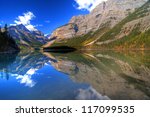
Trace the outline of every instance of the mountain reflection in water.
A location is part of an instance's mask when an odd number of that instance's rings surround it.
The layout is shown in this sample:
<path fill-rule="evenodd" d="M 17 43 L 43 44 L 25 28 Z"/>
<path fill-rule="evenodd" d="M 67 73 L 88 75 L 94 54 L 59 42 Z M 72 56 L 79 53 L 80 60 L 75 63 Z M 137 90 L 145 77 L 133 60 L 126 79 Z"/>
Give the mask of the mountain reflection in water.
<path fill-rule="evenodd" d="M 116 99 L 120 100 L 125 99 L 140 99 L 138 100 L 146 99 L 150 99 L 150 56 L 149 52 L 123 52 L 103 51 L 98 52 L 89 52 L 81 53 L 77 52 L 64 54 L 54 53 L 43 53 L 37 52 L 25 53 L 21 52 L 17 54 L 10 55 L 6 54 L 0 55 L 0 99 L 5 100 L 9 99 L 16 100 L 23 100 L 21 99 L 30 100 L 42 99 L 47 100 L 57 100 L 61 99 L 63 100 L 74 99 L 93 100 Z"/>

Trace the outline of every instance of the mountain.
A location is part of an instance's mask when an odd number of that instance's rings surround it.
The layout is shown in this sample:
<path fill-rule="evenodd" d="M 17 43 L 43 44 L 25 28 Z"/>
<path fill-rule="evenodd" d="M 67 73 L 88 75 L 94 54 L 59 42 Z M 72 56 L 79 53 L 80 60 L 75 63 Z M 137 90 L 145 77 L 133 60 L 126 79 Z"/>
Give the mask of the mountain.
<path fill-rule="evenodd" d="M 148 0 L 109 0 L 106 2 L 104 2 L 98 5 L 90 14 L 86 15 L 75 16 L 71 19 L 69 23 L 63 26 L 58 28 L 52 33 L 51 37 L 49 37 L 52 41 L 46 44 L 45 47 L 50 46 L 66 45 L 76 47 L 80 46 L 78 47 L 86 46 L 87 48 L 91 48 L 91 46 L 97 48 L 101 47 L 103 45 L 108 45 L 108 44 L 116 41 L 116 43 L 118 39 L 122 39 L 126 35 L 120 34 L 126 30 L 126 31 L 129 29 L 133 29 L 135 25 L 139 23 L 142 20 L 144 24 L 148 23 L 149 15 L 149 5 L 146 5 L 150 3 L 149 2 Z M 139 30 L 146 29 L 141 32 L 143 33 L 148 30 L 147 29 L 148 26 L 144 25 L 140 25 L 141 29 Z M 131 30 L 129 32 L 133 33 L 135 32 Z M 136 19 L 139 21 L 134 21 Z M 116 30 L 116 27 L 120 27 L 118 28 Z M 141 19 L 142 16 L 144 19 Z M 131 21 L 130 23 L 127 21 Z M 118 33 L 118 35 L 114 34 Z M 135 13 L 140 12 L 137 14 Z M 144 7 L 144 9 L 141 8 Z M 136 18 L 131 18 L 134 17 Z"/>
<path fill-rule="evenodd" d="M 12 36 L 14 38 L 19 45 L 29 46 L 33 47 L 34 46 L 41 46 L 41 45 L 46 43 L 47 42 L 47 38 L 45 37 L 43 33 L 37 30 L 31 31 L 27 29 L 24 25 L 20 24 L 21 25 L 11 26 L 10 26 L 8 30 L 11 37 Z"/>
<path fill-rule="evenodd" d="M 107 48 L 124 49 L 128 48 L 129 49 L 136 49 L 134 48 L 141 49 L 149 49 L 150 47 L 150 11 L 150 1 L 148 1 L 148 2 L 138 9 L 133 13 L 131 14 L 123 20 L 113 28 L 106 33 L 94 43 L 94 46 L 97 47 Z"/>
<path fill-rule="evenodd" d="M 14 38 L 12 38 L 9 36 L 8 36 L 7 32 L 4 32 L 2 33 L 0 28 L 0 53 L 3 52 L 7 52 L 12 53 L 20 50 L 16 43 L 13 39 Z"/>
<path fill-rule="evenodd" d="M 48 42 L 49 38 L 48 40 L 48 37 L 44 36 L 44 33 L 40 32 L 42 31 L 37 30 L 30 32 L 36 37 L 36 41 L 37 40 L 43 44 L 46 44 L 44 43 Z"/>

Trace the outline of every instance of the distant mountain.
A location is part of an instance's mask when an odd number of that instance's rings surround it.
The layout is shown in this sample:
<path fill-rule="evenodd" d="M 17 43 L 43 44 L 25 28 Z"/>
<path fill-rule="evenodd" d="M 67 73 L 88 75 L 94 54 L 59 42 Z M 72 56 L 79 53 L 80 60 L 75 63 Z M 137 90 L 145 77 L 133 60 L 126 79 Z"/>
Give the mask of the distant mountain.
<path fill-rule="evenodd" d="M 43 35 L 45 34 L 41 32 L 42 31 L 37 30 L 30 32 L 37 38 L 35 39 L 39 41 L 43 44 L 46 44 L 44 43 L 48 42 L 48 40 L 49 40 L 47 36 Z"/>
<path fill-rule="evenodd" d="M 132 46 L 132 48 L 138 48 L 141 44 L 140 48 L 144 48 L 148 47 L 149 39 L 148 41 L 149 35 L 149 30 L 150 26 L 149 24 L 150 2 L 147 0 L 109 0 L 106 2 L 104 2 L 98 5 L 90 14 L 86 15 L 75 16 L 71 19 L 69 23 L 56 29 L 49 38 L 52 40 L 43 47 L 54 46 L 70 46 L 77 47 L 96 48 L 100 48 L 104 47 L 108 48 L 123 48 L 123 46 L 126 46 L 125 49 L 129 47 L 128 45 Z M 130 43 L 135 43 L 134 46 Z M 122 47 L 119 46 L 122 45 Z M 125 42 L 128 41 L 127 43 Z"/>
<path fill-rule="evenodd" d="M 24 25 L 20 24 L 21 25 L 11 26 L 9 27 L 8 31 L 10 35 L 11 36 L 16 40 L 17 44 L 21 45 L 34 47 L 36 46 L 40 46 L 46 43 L 47 42 L 47 38 L 45 37 L 43 33 L 37 30 L 31 31 L 27 29 Z"/>

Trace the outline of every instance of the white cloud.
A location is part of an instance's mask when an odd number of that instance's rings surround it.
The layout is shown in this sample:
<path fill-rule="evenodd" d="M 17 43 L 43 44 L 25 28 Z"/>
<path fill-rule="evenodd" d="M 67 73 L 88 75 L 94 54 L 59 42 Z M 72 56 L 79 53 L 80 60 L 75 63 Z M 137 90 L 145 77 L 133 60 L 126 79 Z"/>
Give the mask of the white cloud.
<path fill-rule="evenodd" d="M 33 25 L 29 24 L 31 25 L 26 25 L 26 28 L 31 31 L 35 31 L 36 30 L 34 25 Z"/>
<path fill-rule="evenodd" d="M 16 26 L 16 24 L 8 24 L 11 26 Z"/>
<path fill-rule="evenodd" d="M 26 28 L 32 31 L 32 30 L 36 30 L 34 25 L 31 24 L 31 20 L 36 17 L 35 16 L 32 12 L 28 11 L 30 12 L 23 13 L 23 15 L 22 16 L 18 16 L 16 20 L 14 22 L 17 24 L 24 24 L 22 25 L 26 26 Z"/>
<path fill-rule="evenodd" d="M 86 89 L 80 89 L 79 88 L 78 93 L 76 97 L 77 100 L 109 100 L 109 97 L 101 95 L 101 94 L 96 91 L 93 87 L 90 87 Z"/>
<path fill-rule="evenodd" d="M 84 9 L 90 11 L 91 11 L 98 5 L 102 2 L 104 1 L 108 1 L 106 0 L 75 0 L 75 1 L 78 5 L 77 9 L 81 10 Z"/>
<path fill-rule="evenodd" d="M 50 34 L 44 34 L 44 36 L 48 36 Z M 48 64 L 45 63 L 46 67 Z"/>
<path fill-rule="evenodd" d="M 34 15 L 32 12 L 26 12 L 28 13 L 24 13 L 23 16 L 18 16 L 17 20 L 15 20 L 15 23 L 18 24 L 29 25 L 31 20 L 36 17 Z"/>
<path fill-rule="evenodd" d="M 35 27 L 43 27 L 43 25 L 42 24 L 39 24 L 35 25 Z"/>
<path fill-rule="evenodd" d="M 15 74 L 14 76 L 16 76 L 16 80 L 17 79 L 21 80 L 19 82 L 22 84 L 24 84 L 29 87 L 34 87 L 36 84 L 37 83 L 32 80 L 32 75 L 36 74 L 36 71 L 39 69 L 30 69 L 30 71 L 29 69 L 25 75 L 19 75 Z"/>

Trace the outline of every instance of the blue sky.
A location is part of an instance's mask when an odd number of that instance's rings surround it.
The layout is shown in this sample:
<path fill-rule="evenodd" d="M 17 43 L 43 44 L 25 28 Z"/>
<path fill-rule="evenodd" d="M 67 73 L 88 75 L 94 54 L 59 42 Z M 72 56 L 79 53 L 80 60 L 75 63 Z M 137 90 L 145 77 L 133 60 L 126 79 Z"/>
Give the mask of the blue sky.
<path fill-rule="evenodd" d="M 74 16 L 82 14 L 87 14 L 98 4 L 103 0 L 0 0 L 0 24 L 2 27 L 5 23 L 10 24 L 20 24 L 22 23 L 28 27 L 29 29 L 36 28 L 40 30 L 46 34 L 51 33 L 53 30 L 62 25 L 68 23 L 72 16 Z"/>

